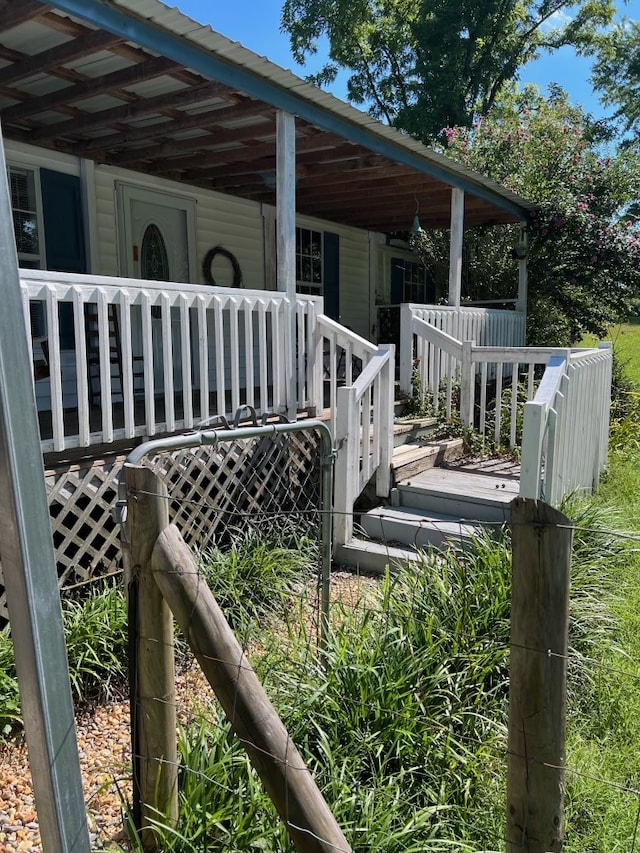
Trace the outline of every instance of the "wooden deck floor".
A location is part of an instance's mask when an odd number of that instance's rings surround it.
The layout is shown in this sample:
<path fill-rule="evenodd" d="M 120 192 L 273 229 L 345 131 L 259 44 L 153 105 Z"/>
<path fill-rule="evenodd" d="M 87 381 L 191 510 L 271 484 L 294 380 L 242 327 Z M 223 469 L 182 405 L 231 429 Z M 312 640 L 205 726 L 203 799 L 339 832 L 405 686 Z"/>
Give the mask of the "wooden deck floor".
<path fill-rule="evenodd" d="M 463 497 L 474 497 L 480 500 L 487 499 L 507 503 L 517 496 L 519 491 L 520 464 L 511 460 L 498 458 L 465 460 L 428 469 L 405 480 L 398 481 L 398 485 L 406 484 L 415 487 L 444 491 L 452 495 Z"/>

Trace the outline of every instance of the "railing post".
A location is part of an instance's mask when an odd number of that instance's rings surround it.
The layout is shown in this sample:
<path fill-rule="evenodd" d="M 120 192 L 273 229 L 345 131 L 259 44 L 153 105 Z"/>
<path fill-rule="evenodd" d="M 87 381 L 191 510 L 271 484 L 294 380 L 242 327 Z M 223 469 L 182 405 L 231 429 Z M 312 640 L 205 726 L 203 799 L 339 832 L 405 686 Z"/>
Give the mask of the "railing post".
<path fill-rule="evenodd" d="M 130 687 L 134 820 L 141 831 L 144 851 L 156 851 L 158 847 L 152 821 L 161 814 L 175 824 L 178 816 L 177 770 L 176 701 L 172 614 L 154 578 L 151 563 L 153 550 L 159 535 L 169 524 L 168 495 L 166 486 L 150 467 L 125 464 L 124 473 L 127 491 L 127 514 L 126 527 L 129 546 L 131 578 L 129 584 L 129 631 L 131 683 Z"/>
<path fill-rule="evenodd" d="M 542 453 L 545 428 L 545 418 L 546 408 L 544 404 L 533 401 L 527 401 L 524 406 L 521 452 L 520 497 L 538 500 L 541 496 Z"/>
<path fill-rule="evenodd" d="M 351 541 L 353 534 L 353 507 L 357 494 L 356 479 L 359 467 L 359 455 L 358 448 L 360 428 L 356 398 L 356 389 L 352 386 L 339 388 L 337 392 L 337 412 L 335 442 L 337 450 L 334 491 L 334 549 Z"/>
<path fill-rule="evenodd" d="M 380 345 L 380 351 L 389 351 L 389 357 L 386 365 L 381 373 L 379 385 L 380 403 L 380 422 L 378 426 L 380 433 L 380 460 L 376 474 L 376 494 L 380 497 L 385 497 L 389 495 L 391 488 L 391 464 L 393 452 L 394 392 L 395 358 L 395 345 Z"/>
<path fill-rule="evenodd" d="M 399 344 L 400 350 L 399 356 L 400 360 L 400 390 L 407 395 L 411 395 L 412 391 L 413 357 L 413 342 L 412 319 L 413 314 L 411 305 L 407 303 L 403 303 L 400 308 L 400 340 Z"/>
<path fill-rule="evenodd" d="M 472 360 L 473 341 L 463 341 L 462 346 L 461 375 L 460 408 L 460 416 L 462 424 L 468 428 L 472 428 L 474 423 L 475 370 Z"/>

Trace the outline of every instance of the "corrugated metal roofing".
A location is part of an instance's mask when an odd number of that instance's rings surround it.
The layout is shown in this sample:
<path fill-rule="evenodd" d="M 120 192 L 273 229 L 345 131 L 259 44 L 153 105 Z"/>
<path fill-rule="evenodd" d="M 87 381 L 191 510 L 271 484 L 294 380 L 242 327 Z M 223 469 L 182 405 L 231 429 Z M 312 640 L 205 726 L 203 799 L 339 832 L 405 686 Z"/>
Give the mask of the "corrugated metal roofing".
<path fill-rule="evenodd" d="M 275 113 L 281 108 L 297 114 L 297 202 L 298 212 L 377 231 L 406 230 L 420 201 L 420 219 L 427 228 L 448 226 L 451 186 L 462 186 L 466 191 L 465 212 L 467 224 L 516 221 L 535 209 L 527 201 L 297 77 L 297 76 L 157 0 L 52 0 L 41 5 L 27 2 L 23 8 L 0 6 L 0 100 L 4 135 L 47 147 L 259 201 L 274 203 L 271 175 L 275 167 Z"/>

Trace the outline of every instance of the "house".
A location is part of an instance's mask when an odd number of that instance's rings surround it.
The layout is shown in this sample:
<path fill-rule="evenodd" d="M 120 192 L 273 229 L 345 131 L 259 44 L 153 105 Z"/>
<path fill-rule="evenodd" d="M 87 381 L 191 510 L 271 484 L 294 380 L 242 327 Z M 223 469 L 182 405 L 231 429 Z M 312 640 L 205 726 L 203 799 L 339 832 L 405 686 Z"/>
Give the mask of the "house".
<path fill-rule="evenodd" d="M 487 223 L 526 223 L 534 208 L 527 201 L 397 132 L 157 0 L 27 0 L 0 5 L 0 114 L 42 440 L 47 465 L 130 447 L 143 437 L 182 431 L 245 406 L 289 415 L 329 410 L 333 434 L 360 434 L 359 463 L 350 458 L 339 469 L 352 480 L 336 489 L 348 513 L 362 485 L 376 473 L 379 494 L 388 493 L 393 351 L 383 345 L 391 339 L 400 347 L 405 380 L 412 362 L 413 340 L 436 326 L 441 337 L 429 343 L 423 365 L 452 337 L 503 348 L 523 345 L 526 301 L 526 256 L 518 261 L 518 293 L 510 311 L 461 307 L 463 228 Z M 450 229 L 450 272 L 446 306 L 435 308 L 423 267 L 397 234 L 409 229 L 418 212 L 421 227 Z M 462 363 L 466 419 L 473 415 L 471 370 L 484 376 L 469 347 L 445 353 L 430 371 L 436 381 Z M 402 305 L 417 309 L 403 338 L 389 331 L 389 318 Z M 349 397 L 353 411 L 340 413 L 339 386 L 352 387 L 360 370 L 370 384 Z M 509 364 L 528 361 L 511 351 Z"/>
<path fill-rule="evenodd" d="M 460 305 L 461 227 L 490 222 L 525 222 L 533 206 L 491 182 L 455 164 L 159 2 L 30 2 L 1 8 L 2 55 L 0 107 L 20 267 L 69 273 L 242 287 L 248 290 L 290 291 L 323 298 L 323 313 L 368 341 L 384 340 L 385 306 L 433 301 L 422 263 L 389 235 L 408 229 L 418 208 L 422 227 L 451 227 L 454 236 L 449 304 Z M 52 342 L 44 301 L 32 298 L 31 317 L 39 410 L 54 413 L 49 365 Z M 78 408 L 76 353 L 72 304 L 64 298 L 59 308 L 59 353 L 55 369 L 62 375 L 63 410 Z M 142 329 L 134 329 L 131 358 L 141 367 L 133 386 L 143 391 Z M 114 395 L 122 397 L 122 351 L 111 353 Z M 99 363 L 98 336 L 86 331 L 87 360 Z M 91 405 L 101 392 L 98 366 L 87 387 Z M 159 359 L 155 359 L 156 390 L 164 383 Z M 118 351 L 118 330 L 111 329 L 109 348 Z M 155 305 L 151 326 L 160 333 L 159 309 Z M 527 292 L 521 286 L 517 308 L 523 311 Z M 44 434 L 51 438 L 54 429 L 43 416 Z"/>

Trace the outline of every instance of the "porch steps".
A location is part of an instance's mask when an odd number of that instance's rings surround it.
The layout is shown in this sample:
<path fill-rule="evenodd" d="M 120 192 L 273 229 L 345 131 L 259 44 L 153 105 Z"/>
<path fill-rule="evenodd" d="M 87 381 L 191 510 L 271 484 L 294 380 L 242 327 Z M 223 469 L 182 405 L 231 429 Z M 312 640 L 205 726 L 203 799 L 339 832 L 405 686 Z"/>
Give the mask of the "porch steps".
<path fill-rule="evenodd" d="M 398 481 L 391 493 L 389 505 L 373 508 L 359 517 L 359 534 L 336 555 L 338 560 L 364 571 L 381 572 L 387 565 L 417 561 L 419 549 L 467 548 L 474 537 L 486 529 L 498 528 L 510 520 L 510 503 L 519 491 L 519 465 L 503 460 L 488 460 L 479 463 L 434 467 Z"/>

